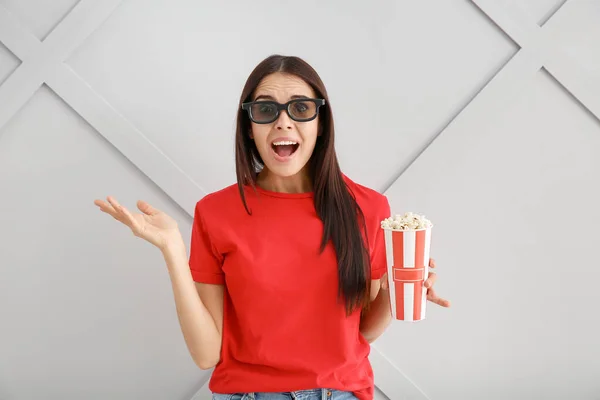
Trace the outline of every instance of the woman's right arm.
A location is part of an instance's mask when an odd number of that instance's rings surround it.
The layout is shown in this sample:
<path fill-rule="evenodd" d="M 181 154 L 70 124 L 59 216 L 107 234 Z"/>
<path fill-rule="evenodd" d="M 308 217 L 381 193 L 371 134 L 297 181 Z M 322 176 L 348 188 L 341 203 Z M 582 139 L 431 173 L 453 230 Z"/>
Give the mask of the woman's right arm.
<path fill-rule="evenodd" d="M 223 311 L 223 299 L 224 289 L 223 285 L 203 284 L 194 282 L 186 253 L 186 247 L 175 220 L 162 211 L 141 200 L 137 202 L 137 206 L 142 213 L 132 213 L 124 207 L 112 196 L 107 196 L 107 202 L 98 199 L 93 202 L 101 211 L 110 215 L 118 221 L 129 227 L 135 236 L 146 240 L 160 249 L 166 262 L 171 280 L 179 322 L 186 344 L 194 362 L 202 369 L 208 369 L 214 367 L 219 361 L 222 341 Z"/>
<path fill-rule="evenodd" d="M 175 244 L 169 244 L 162 252 L 168 268 L 173 290 L 178 318 L 185 341 L 192 358 L 200 369 L 209 369 L 215 366 L 219 360 L 222 341 L 224 286 L 194 282 L 190 270 L 183 240 L 177 240 Z"/>

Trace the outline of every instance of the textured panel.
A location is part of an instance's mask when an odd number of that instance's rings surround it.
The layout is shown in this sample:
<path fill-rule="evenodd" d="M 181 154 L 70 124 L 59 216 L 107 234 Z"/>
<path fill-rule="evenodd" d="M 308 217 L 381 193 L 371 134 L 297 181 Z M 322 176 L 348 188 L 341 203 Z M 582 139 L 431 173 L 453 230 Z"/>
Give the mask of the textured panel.
<path fill-rule="evenodd" d="M 237 103 L 245 79 L 254 65 L 263 57 L 274 52 L 301 55 L 316 67 L 328 87 L 338 130 L 337 148 L 344 171 L 359 181 L 381 190 L 397 175 L 448 121 L 450 115 L 459 111 L 480 88 L 516 52 L 516 47 L 470 3 L 453 4 L 443 1 L 435 2 L 436 13 L 430 13 L 430 4 L 411 3 L 410 11 L 395 2 L 381 2 L 379 7 L 359 2 L 309 2 L 295 10 L 293 19 L 286 7 L 257 7 L 252 3 L 241 1 L 235 3 L 236 14 L 217 7 L 200 7 L 197 2 L 181 0 L 177 2 L 132 0 L 124 3 L 111 17 L 67 62 L 89 83 L 203 187 L 211 192 L 234 181 L 233 131 Z M 380 157 L 384 142 L 387 149 L 395 149 L 395 157 Z M 322 29 L 305 29 L 309 26 L 336 27 L 326 35 Z M 241 33 L 251 19 L 252 33 Z M 380 160 L 358 164 L 356 160 Z M 224 61 L 223 50 L 232 55 Z M 469 56 L 468 64 L 461 60 Z"/>
<path fill-rule="evenodd" d="M 186 237 L 190 229 L 190 218 L 44 85 L 4 128 L 0 135 L 0 189 L 3 195 L 0 217 L 4 240 L 0 241 L 0 314 L 2 318 L 2 338 L 0 345 L 0 398 L 18 400 L 39 398 L 66 399 L 189 399 L 202 379 L 202 374 L 191 360 L 182 338 L 173 302 L 171 287 L 162 256 L 154 247 L 134 237 L 128 229 L 97 210 L 92 200 L 112 194 L 132 209 L 138 199 L 143 198 L 177 218 Z"/>
<path fill-rule="evenodd" d="M 19 59 L 13 54 L 0 42 L 0 86 L 20 64 Z"/>
<path fill-rule="evenodd" d="M 453 300 L 453 308 L 446 310 L 429 304 L 428 319 L 420 324 L 394 324 L 384 335 L 378 345 L 432 399 L 543 399 L 592 398 L 600 392 L 597 376 L 600 365 L 600 351 L 595 343 L 598 324 L 595 307 L 600 300 L 598 292 L 588 289 L 580 280 L 596 282 L 600 275 L 590 257 L 597 245 L 596 225 L 600 224 L 600 195 L 596 183 L 600 174 L 600 123 L 544 71 L 528 84 L 504 112 L 492 109 L 480 117 L 479 129 L 466 130 L 459 124 L 450 127 L 387 192 L 394 212 L 414 211 L 426 214 L 436 225 L 432 241 L 432 255 L 438 262 L 443 281 L 438 286 L 438 293 Z M 398 346 L 398 337 L 411 346 Z"/>
<path fill-rule="evenodd" d="M 0 0 L 0 5 L 5 7 L 12 13 L 37 37 L 42 40 L 52 31 L 73 8 L 80 0 L 57 0 L 47 1 L 25 0 Z"/>

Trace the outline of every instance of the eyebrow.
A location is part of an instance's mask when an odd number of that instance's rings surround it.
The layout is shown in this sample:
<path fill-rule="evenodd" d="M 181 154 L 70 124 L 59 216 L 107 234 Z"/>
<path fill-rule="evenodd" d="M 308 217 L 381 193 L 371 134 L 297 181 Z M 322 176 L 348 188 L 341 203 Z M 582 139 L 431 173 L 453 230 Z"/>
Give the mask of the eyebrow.
<path fill-rule="evenodd" d="M 260 95 L 255 98 L 254 101 L 257 101 L 261 99 L 270 100 L 271 100 L 275 101 L 274 97 L 270 95 L 265 95 Z M 294 99 L 306 99 L 310 97 L 303 95 L 302 95 L 293 95 L 289 98 Z"/>

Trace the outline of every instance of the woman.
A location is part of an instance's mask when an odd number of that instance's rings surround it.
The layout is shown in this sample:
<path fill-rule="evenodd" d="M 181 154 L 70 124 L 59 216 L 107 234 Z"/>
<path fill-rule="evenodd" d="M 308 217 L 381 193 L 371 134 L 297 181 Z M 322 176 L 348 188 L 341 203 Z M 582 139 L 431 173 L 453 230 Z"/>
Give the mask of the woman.
<path fill-rule="evenodd" d="M 373 374 L 368 358 L 370 343 L 383 333 L 391 318 L 386 275 L 385 247 L 380 222 L 391 215 L 386 197 L 351 180 L 340 171 L 334 147 L 334 128 L 332 112 L 326 90 L 318 74 L 303 59 L 274 55 L 262 61 L 249 76 L 241 95 L 236 134 L 236 163 L 237 183 L 205 196 L 196 204 L 189 259 L 176 221 L 142 200 L 137 204 L 142 213 L 133 215 L 113 198 L 95 202 L 100 208 L 131 228 L 134 234 L 157 246 L 163 253 L 171 278 L 181 329 L 193 360 L 202 369 L 215 368 L 209 386 L 215 399 L 373 399 Z M 446 301 L 436 297 L 431 288 L 436 276 L 432 273 L 427 283 L 430 300 L 446 306 Z"/>

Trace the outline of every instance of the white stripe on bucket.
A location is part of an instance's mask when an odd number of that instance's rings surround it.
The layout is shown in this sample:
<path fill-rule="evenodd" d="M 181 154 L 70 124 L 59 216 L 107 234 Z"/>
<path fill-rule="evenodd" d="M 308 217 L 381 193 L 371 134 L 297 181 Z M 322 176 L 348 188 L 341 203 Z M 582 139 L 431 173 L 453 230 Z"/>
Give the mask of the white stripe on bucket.
<path fill-rule="evenodd" d="M 405 231 L 403 234 L 403 242 L 404 268 L 415 268 L 416 231 Z M 404 321 L 413 321 L 415 317 L 414 314 L 414 283 L 404 283 Z"/>
<path fill-rule="evenodd" d="M 390 299 L 391 306 L 392 318 L 396 319 L 395 287 L 393 268 L 394 264 L 393 251 L 392 231 L 385 229 L 384 231 L 385 235 L 386 257 L 387 258 L 388 284 Z"/>
<path fill-rule="evenodd" d="M 428 280 L 429 272 L 430 253 L 431 241 L 431 229 L 427 229 L 425 232 L 424 255 L 423 259 L 424 261 L 425 272 L 424 281 Z M 426 315 L 427 297 L 427 288 L 423 287 L 422 298 L 421 315 L 421 319 L 424 320 Z"/>
<path fill-rule="evenodd" d="M 404 239 L 403 246 L 404 259 L 403 268 L 415 268 L 415 260 L 416 238 L 416 231 L 405 231 L 402 235 Z"/>
<path fill-rule="evenodd" d="M 404 321 L 413 321 L 414 317 L 413 318 L 414 312 L 414 283 L 404 283 Z"/>

